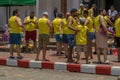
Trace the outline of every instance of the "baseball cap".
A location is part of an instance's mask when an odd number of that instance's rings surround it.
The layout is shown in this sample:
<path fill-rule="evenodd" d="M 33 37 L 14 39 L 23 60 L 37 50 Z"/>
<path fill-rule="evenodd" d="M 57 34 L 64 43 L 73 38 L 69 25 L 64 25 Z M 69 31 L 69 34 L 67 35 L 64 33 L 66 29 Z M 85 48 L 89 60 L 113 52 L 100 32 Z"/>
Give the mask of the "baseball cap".
<path fill-rule="evenodd" d="M 84 6 L 83 2 L 82 4 L 81 2 L 80 6 Z"/>
<path fill-rule="evenodd" d="M 85 23 L 86 18 L 85 20 L 85 18 L 80 18 L 80 21 L 83 23 Z"/>
<path fill-rule="evenodd" d="M 48 16 L 48 12 L 44 12 L 41 14 L 46 15 Z"/>

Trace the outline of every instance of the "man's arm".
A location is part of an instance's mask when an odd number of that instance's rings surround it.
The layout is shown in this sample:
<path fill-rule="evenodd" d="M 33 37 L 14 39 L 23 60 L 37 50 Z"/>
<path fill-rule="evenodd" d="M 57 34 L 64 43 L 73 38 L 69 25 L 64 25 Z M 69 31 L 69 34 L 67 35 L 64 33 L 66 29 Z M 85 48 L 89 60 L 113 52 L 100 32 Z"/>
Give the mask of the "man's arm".
<path fill-rule="evenodd" d="M 107 32 L 107 28 L 105 24 L 104 17 L 102 15 L 100 18 L 100 22 L 102 26 L 104 31 L 106 32 L 106 37 L 108 35 Z"/>
<path fill-rule="evenodd" d="M 26 17 L 23 23 L 25 25 L 29 24 L 30 23 L 32 22 L 30 20 L 28 23 L 27 18 L 28 17 Z"/>
<path fill-rule="evenodd" d="M 38 26 L 38 21 L 36 17 L 34 24 L 35 24 L 35 27 L 37 30 Z"/>
<path fill-rule="evenodd" d="M 84 24 L 86 27 L 88 23 L 89 25 L 89 20 L 87 18 Z"/>
<path fill-rule="evenodd" d="M 52 26 L 50 20 L 47 20 L 47 24 L 49 29 L 49 32 L 52 33 Z"/>
<path fill-rule="evenodd" d="M 62 28 L 64 23 L 63 20 L 60 22 L 59 33 L 60 31 L 60 36 L 62 39 Z"/>
<path fill-rule="evenodd" d="M 23 28 L 23 25 L 21 20 L 18 16 L 16 19 L 17 24 L 21 27 Z"/>
<path fill-rule="evenodd" d="M 106 21 L 108 22 L 106 23 L 109 23 L 113 28 L 114 25 L 112 21 L 111 23 L 111 21 L 108 17 Z"/>
<path fill-rule="evenodd" d="M 71 26 L 73 22 L 73 20 L 71 18 L 69 19 L 68 20 L 68 28 L 74 31 L 77 31 Z"/>
<path fill-rule="evenodd" d="M 94 18 L 94 13 L 92 9 L 90 11 L 90 17 L 93 18 Z"/>

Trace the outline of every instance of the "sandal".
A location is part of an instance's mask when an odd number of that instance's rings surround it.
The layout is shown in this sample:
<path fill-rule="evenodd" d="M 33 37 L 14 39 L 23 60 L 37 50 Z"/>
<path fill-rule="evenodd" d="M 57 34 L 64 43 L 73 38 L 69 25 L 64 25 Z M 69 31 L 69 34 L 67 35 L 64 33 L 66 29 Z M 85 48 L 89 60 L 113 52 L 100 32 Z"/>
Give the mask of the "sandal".
<path fill-rule="evenodd" d="M 90 64 L 89 60 L 87 63 L 86 61 L 86 64 Z"/>
<path fill-rule="evenodd" d="M 35 59 L 35 61 L 41 61 L 39 59 Z"/>
<path fill-rule="evenodd" d="M 107 60 L 103 63 L 108 64 L 109 64 L 111 63 Z"/>
<path fill-rule="evenodd" d="M 11 59 L 15 59 L 15 57 L 14 56 L 10 56 L 7 58 Z"/>
<path fill-rule="evenodd" d="M 24 59 L 22 58 L 24 57 L 21 56 L 17 57 L 17 59 Z"/>
<path fill-rule="evenodd" d="M 45 59 L 41 60 L 44 61 L 49 61 L 51 60 Z"/>

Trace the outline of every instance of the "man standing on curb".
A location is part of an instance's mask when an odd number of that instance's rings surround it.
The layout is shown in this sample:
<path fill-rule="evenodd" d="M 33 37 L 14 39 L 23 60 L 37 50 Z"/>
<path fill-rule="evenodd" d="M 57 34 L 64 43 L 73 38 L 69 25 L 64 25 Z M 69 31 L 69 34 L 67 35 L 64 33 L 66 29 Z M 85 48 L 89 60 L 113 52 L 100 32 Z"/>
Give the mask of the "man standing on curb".
<path fill-rule="evenodd" d="M 92 50 L 92 41 L 94 38 L 94 33 L 93 22 L 92 18 L 88 15 L 88 11 L 86 9 L 84 12 L 84 17 L 86 18 L 85 25 L 86 26 L 88 27 L 88 52 L 90 59 L 93 59 Z"/>
<path fill-rule="evenodd" d="M 61 13 L 59 13 L 56 18 L 52 21 L 52 24 L 54 31 L 56 41 L 57 51 L 57 56 L 61 56 L 62 49 L 63 35 L 63 31 L 61 23 L 63 22 L 62 18 L 63 20 L 63 14 Z"/>
<path fill-rule="evenodd" d="M 73 57 L 72 59 L 73 49 L 75 45 L 75 32 L 77 29 L 78 24 L 75 18 L 77 17 L 77 9 L 72 9 L 70 13 L 71 13 L 71 16 L 69 16 L 68 21 L 68 36 L 67 34 L 68 39 L 69 51 L 68 49 L 69 53 L 68 51 L 68 57 L 67 62 L 74 62 Z"/>
<path fill-rule="evenodd" d="M 34 47 L 34 51 L 36 51 L 36 43 L 37 31 L 36 32 L 37 19 L 34 15 L 34 12 L 32 10 L 30 13 L 30 16 L 28 16 L 25 18 L 24 23 L 26 25 L 25 28 L 25 34 L 26 48 L 26 52 L 28 52 L 29 40 L 31 39 L 33 41 Z"/>
<path fill-rule="evenodd" d="M 43 12 L 43 17 L 38 20 L 38 24 L 39 36 L 39 40 L 38 38 L 39 42 L 38 40 L 39 45 L 36 57 L 36 61 L 40 61 L 39 60 L 40 51 L 43 50 L 43 51 L 42 54 L 43 52 L 43 56 L 42 60 L 44 61 L 48 61 L 50 60 L 46 59 L 46 51 L 47 45 L 49 42 L 49 35 L 51 31 L 51 24 L 49 19 L 48 18 L 48 12 Z"/>
<path fill-rule="evenodd" d="M 9 41 L 10 45 L 10 57 L 8 58 L 13 59 L 15 58 L 13 54 L 14 46 L 15 45 L 16 45 L 17 53 L 17 59 L 22 59 L 23 58 L 20 53 L 21 49 L 20 50 L 21 39 L 21 35 L 20 34 L 22 31 L 23 26 L 22 23 L 21 19 L 19 18 L 19 14 L 20 15 L 18 10 L 14 10 L 16 11 L 13 11 L 13 16 L 10 17 L 9 21 L 9 25 L 8 25 L 10 29 L 10 37 Z"/>

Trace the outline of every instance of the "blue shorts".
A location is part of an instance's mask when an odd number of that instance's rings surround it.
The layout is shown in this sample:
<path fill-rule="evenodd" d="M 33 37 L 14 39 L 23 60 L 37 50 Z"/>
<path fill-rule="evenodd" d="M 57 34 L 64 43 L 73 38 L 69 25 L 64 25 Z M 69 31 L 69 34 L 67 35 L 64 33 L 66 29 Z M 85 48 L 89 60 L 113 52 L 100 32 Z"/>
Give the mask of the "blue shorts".
<path fill-rule="evenodd" d="M 74 34 L 70 34 L 68 35 L 67 36 L 68 40 L 68 44 L 70 47 L 74 47 L 75 45 L 75 38 Z"/>
<path fill-rule="evenodd" d="M 68 41 L 67 34 L 63 34 L 63 43 L 68 43 Z"/>
<path fill-rule="evenodd" d="M 10 33 L 9 44 L 21 44 L 21 34 L 17 33 L 19 34 L 15 33 Z"/>
<path fill-rule="evenodd" d="M 95 38 L 94 33 L 95 32 L 89 32 L 88 35 L 88 40 L 93 40 Z"/>
<path fill-rule="evenodd" d="M 56 34 L 55 36 L 56 42 L 62 42 L 62 37 L 61 39 L 59 34 Z"/>

